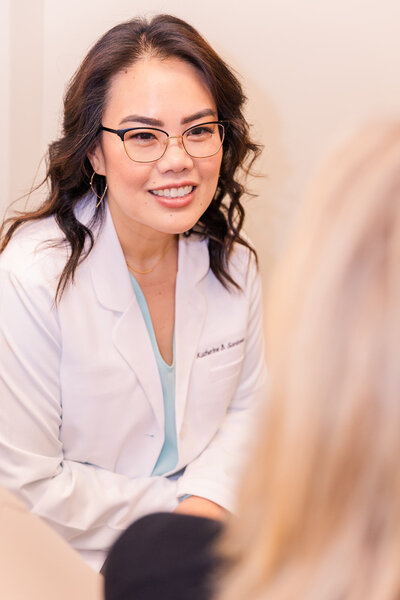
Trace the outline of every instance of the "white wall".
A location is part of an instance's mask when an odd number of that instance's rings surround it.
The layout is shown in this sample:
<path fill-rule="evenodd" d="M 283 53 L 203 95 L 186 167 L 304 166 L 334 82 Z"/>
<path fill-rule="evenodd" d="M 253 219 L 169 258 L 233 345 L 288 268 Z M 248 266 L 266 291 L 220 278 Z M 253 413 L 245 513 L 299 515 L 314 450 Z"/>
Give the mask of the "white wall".
<path fill-rule="evenodd" d="M 260 196 L 248 202 L 248 229 L 260 252 L 264 282 L 275 252 L 279 247 L 306 183 L 328 148 L 343 135 L 367 119 L 383 115 L 400 115 L 400 0 L 216 0 L 193 2 L 179 0 L 50 0 L 0 0 L 2 13 L 0 20 L 0 64 L 3 92 L 0 96 L 0 123 L 3 143 L 0 164 L 3 187 L 1 210 L 13 199 L 31 187 L 39 162 L 48 142 L 59 134 L 62 96 L 67 82 L 90 45 L 109 27 L 134 15 L 169 12 L 185 19 L 195 26 L 240 74 L 249 99 L 247 112 L 255 137 L 266 146 L 259 168 L 266 176 L 254 181 L 252 187 Z M 7 124 L 13 136 L 7 141 Z M 10 160 L 3 153 L 7 146 Z"/>

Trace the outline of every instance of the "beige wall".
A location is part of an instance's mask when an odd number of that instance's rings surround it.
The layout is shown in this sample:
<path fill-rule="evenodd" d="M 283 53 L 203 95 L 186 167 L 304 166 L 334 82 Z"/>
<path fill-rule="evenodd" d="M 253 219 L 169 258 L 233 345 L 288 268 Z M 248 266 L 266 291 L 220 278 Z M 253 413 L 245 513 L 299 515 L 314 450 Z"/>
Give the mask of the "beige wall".
<path fill-rule="evenodd" d="M 0 99 L 0 181 L 2 189 L 2 194 L 0 197 L 0 213 L 2 207 L 9 198 L 9 176 L 10 154 L 9 150 L 10 128 L 10 98 L 9 77 L 10 59 L 9 52 L 10 42 L 9 19 L 9 2 L 4 0 L 0 0 Z"/>
<path fill-rule="evenodd" d="M 259 168 L 267 176 L 254 181 L 253 188 L 260 196 L 248 202 L 248 229 L 260 252 L 264 282 L 275 252 L 279 248 L 304 187 L 326 150 L 341 137 L 364 120 L 382 115 L 399 115 L 400 104 L 400 0 L 219 0 L 192 2 L 180 0 L 28 0 L 0 0 L 0 75 L 1 79 L 0 110 L 1 143 L 0 174 L 3 185 L 0 212 L 15 198 L 30 189 L 47 143 L 58 135 L 62 95 L 67 81 L 88 48 L 100 34 L 114 24 L 137 14 L 169 12 L 188 20 L 204 34 L 211 43 L 240 74 L 249 98 L 247 113 L 256 138 L 266 146 Z"/>

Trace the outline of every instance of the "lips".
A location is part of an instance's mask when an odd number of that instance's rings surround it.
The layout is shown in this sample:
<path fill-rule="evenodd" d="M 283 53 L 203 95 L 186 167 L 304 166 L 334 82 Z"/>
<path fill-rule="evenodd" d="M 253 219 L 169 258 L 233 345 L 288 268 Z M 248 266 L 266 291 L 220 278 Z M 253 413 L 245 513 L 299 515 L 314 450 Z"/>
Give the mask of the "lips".
<path fill-rule="evenodd" d="M 156 196 L 170 199 L 179 198 L 186 196 L 192 192 L 195 186 L 192 185 L 184 185 L 186 186 L 172 187 L 154 190 L 150 190 L 150 194 L 151 193 Z"/>

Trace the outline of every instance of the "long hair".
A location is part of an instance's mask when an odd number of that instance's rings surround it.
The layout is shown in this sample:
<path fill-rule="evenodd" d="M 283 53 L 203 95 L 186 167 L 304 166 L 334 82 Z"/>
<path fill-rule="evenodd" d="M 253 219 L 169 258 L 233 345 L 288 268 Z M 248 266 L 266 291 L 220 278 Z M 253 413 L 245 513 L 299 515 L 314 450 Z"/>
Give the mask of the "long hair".
<path fill-rule="evenodd" d="M 400 123 L 371 126 L 332 158 L 312 187 L 288 249 L 269 288 L 271 298 L 267 312 L 267 334 L 270 387 L 266 408 L 246 471 L 239 503 L 239 518 L 232 521 L 221 549 L 229 564 L 217 600 L 398 600 L 400 596 L 400 472 L 399 465 L 400 443 Z"/>
<path fill-rule="evenodd" d="M 93 228 L 104 220 L 104 208 L 101 204 L 88 227 L 77 221 L 74 211 L 75 206 L 90 189 L 90 178 L 93 171 L 87 156 L 97 140 L 111 80 L 115 74 L 141 58 L 149 55 L 161 58 L 174 57 L 190 63 L 202 74 L 216 103 L 219 119 L 229 121 L 224 142 L 222 163 L 215 197 L 193 230 L 208 238 L 211 270 L 223 285 L 235 284 L 229 273 L 228 260 L 235 242 L 244 245 L 255 255 L 255 252 L 241 235 L 245 212 L 240 200 L 245 191 L 242 174 L 247 174 L 261 148 L 250 140 L 248 125 L 242 111 L 246 99 L 241 86 L 233 72 L 194 28 L 178 18 L 168 15 L 158 15 L 150 21 L 139 18 L 117 25 L 103 35 L 91 49 L 72 79 L 64 97 L 64 115 L 62 136 L 49 146 L 45 181 L 49 186 L 49 196 L 37 210 L 20 214 L 7 220 L 2 229 L 3 238 L 0 251 L 4 250 L 15 231 L 24 223 L 54 216 L 70 247 L 70 255 L 59 281 L 56 298 L 60 297 L 68 282 L 72 280 L 78 264 L 90 251 L 94 243 Z M 96 190 L 100 197 L 105 188 L 105 177 L 96 177 Z M 93 196 L 90 201 L 94 203 L 98 200 Z"/>

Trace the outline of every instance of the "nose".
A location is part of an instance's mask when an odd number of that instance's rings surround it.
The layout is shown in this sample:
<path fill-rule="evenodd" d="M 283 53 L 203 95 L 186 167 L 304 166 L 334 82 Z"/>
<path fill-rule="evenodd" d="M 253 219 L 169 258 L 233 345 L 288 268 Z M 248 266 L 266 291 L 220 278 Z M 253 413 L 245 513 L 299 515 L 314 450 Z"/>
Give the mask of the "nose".
<path fill-rule="evenodd" d="M 193 160 L 183 147 L 182 136 L 170 136 L 167 140 L 167 146 L 164 154 L 157 162 L 158 167 L 161 172 L 166 172 L 170 170 L 172 171 L 179 172 L 193 167 Z"/>

